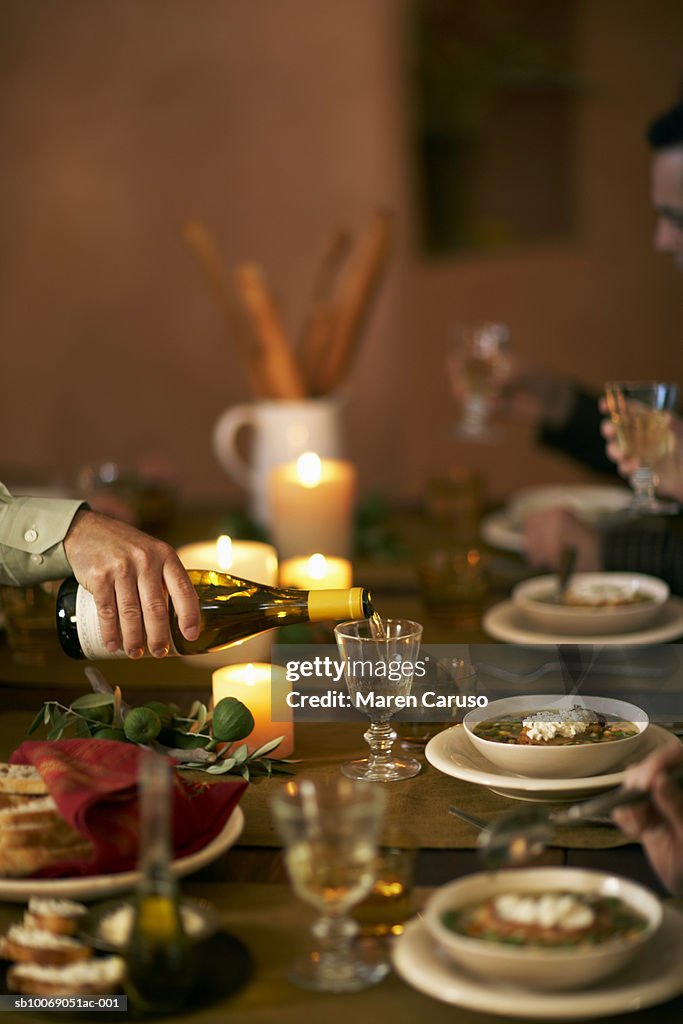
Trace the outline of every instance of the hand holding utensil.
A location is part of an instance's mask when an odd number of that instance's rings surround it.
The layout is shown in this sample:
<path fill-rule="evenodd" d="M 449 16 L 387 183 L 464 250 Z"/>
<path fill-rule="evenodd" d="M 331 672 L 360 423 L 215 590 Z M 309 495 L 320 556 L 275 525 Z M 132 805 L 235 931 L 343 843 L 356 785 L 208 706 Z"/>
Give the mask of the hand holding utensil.
<path fill-rule="evenodd" d="M 477 844 L 481 857 L 489 868 L 498 868 L 512 864 L 523 863 L 542 852 L 552 840 L 555 830 L 559 827 L 583 823 L 608 814 L 619 807 L 637 804 L 649 800 L 649 795 L 646 791 L 619 787 L 586 801 L 572 805 L 564 810 L 549 813 L 542 808 L 530 807 L 507 812 L 492 822 L 484 823 Z M 683 767 L 670 773 L 671 780 L 683 786 Z M 448 809 L 457 816 L 466 820 L 464 813 L 455 808 Z M 470 816 L 470 823 L 480 828 L 481 819 L 474 819 Z"/>

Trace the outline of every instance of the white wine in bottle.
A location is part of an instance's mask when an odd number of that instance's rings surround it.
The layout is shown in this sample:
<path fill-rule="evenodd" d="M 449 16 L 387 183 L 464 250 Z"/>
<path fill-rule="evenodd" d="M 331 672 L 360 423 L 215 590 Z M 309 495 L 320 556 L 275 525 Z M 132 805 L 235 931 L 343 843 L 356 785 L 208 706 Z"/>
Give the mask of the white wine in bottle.
<path fill-rule="evenodd" d="M 359 587 L 341 590 L 319 590 L 307 591 L 266 586 L 213 570 L 189 570 L 188 574 L 198 594 L 201 613 L 200 636 L 194 641 L 188 641 L 180 631 L 173 605 L 169 603 L 172 645 L 175 654 L 202 654 L 219 650 L 235 642 L 273 628 L 299 623 L 320 621 L 367 618 L 374 613 L 369 591 Z M 57 599 L 57 632 L 62 648 L 72 658 L 99 658 L 126 657 L 122 650 L 113 653 L 107 650 L 102 638 L 95 602 L 91 594 L 71 577 L 61 585 Z"/>

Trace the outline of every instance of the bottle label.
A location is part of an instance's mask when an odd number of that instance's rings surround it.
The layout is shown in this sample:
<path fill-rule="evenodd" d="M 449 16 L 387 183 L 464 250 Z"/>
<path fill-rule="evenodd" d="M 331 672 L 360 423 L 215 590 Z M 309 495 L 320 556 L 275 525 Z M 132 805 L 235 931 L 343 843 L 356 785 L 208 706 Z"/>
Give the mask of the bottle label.
<path fill-rule="evenodd" d="M 87 659 L 120 658 L 127 658 L 126 652 L 120 647 L 114 652 L 108 650 L 102 636 L 95 600 L 92 594 L 83 587 L 79 585 L 76 597 L 76 622 L 79 640 L 83 653 Z M 169 645 L 169 654 L 177 654 L 177 651 L 171 639 Z M 150 656 L 146 646 L 144 650 L 144 657 Z"/>
<path fill-rule="evenodd" d="M 115 652 L 108 651 L 102 636 L 96 605 L 93 595 L 82 586 L 78 586 L 76 598 L 76 622 L 79 640 L 84 656 L 89 659 L 112 658 L 122 658 L 127 656 L 121 647 Z"/>

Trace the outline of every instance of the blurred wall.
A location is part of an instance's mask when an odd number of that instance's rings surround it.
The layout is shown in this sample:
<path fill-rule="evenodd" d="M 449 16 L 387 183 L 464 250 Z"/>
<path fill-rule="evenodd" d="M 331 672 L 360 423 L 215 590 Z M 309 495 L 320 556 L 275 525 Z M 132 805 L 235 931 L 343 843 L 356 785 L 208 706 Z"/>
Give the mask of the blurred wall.
<path fill-rule="evenodd" d="M 335 227 L 358 229 L 377 202 L 398 211 L 399 235 L 391 272 L 372 316 L 348 386 L 345 412 L 349 452 L 360 467 L 361 485 L 401 497 L 417 497 L 426 478 L 457 462 L 481 469 L 493 497 L 529 481 L 587 479 L 586 473 L 536 449 L 526 427 L 512 425 L 500 445 L 464 446 L 449 435 L 454 413 L 443 368 L 449 329 L 455 321 L 483 317 L 507 320 L 525 354 L 596 384 L 610 376 L 683 376 L 680 342 L 682 281 L 670 260 L 652 254 L 645 122 L 673 100 L 682 72 L 683 7 L 674 0 L 585 0 L 580 5 L 578 59 L 588 89 L 579 101 L 577 160 L 579 218 L 571 240 L 492 256 L 426 261 L 416 249 L 409 152 L 410 101 L 405 64 L 406 0 L 202 0 L 5 0 L 0 7 L 0 205 L 0 334 L 2 349 L 1 464 L 30 464 L 65 476 L 81 463 L 111 458 L 127 463 L 154 455 L 173 461 L 187 497 L 237 501 L 241 494 L 216 464 L 211 449 L 212 424 L 227 406 L 250 397 L 235 347 L 178 232 L 188 214 L 204 218 L 219 239 L 227 264 L 246 258 L 261 260 L 279 295 L 292 335 L 302 323 L 315 266 Z"/>

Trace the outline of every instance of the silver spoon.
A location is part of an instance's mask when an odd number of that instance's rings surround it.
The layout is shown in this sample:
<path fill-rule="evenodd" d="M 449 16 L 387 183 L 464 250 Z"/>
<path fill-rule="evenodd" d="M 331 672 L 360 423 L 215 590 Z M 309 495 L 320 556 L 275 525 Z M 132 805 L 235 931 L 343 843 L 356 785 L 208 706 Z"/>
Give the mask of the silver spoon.
<path fill-rule="evenodd" d="M 530 807 L 506 812 L 493 822 L 485 823 L 478 837 L 477 844 L 480 854 L 488 868 L 495 868 L 525 862 L 541 853 L 553 839 L 556 828 L 588 821 L 608 814 L 617 807 L 637 804 L 649 800 L 649 794 L 645 791 L 620 787 L 562 810 L 549 813 L 541 807 Z M 683 787 L 683 766 L 670 773 L 670 779 Z M 475 824 L 475 819 L 470 815 L 470 824 Z M 457 813 L 458 817 L 465 819 L 463 813 Z"/>

